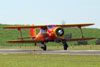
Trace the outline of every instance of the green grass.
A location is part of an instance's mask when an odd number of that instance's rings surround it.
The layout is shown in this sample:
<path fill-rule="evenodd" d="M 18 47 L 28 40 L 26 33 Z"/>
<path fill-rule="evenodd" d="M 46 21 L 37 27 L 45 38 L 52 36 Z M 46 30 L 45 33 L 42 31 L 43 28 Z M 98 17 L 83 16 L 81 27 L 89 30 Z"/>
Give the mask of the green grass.
<path fill-rule="evenodd" d="M 94 56 L 93 54 L 92 56 L 88 55 L 82 55 L 84 56 L 80 55 L 57 55 L 59 54 L 55 55 L 57 54 L 53 55 L 49 55 L 43 54 L 45 55 L 37 54 L 33 55 L 35 54 L 0 54 L 0 67 L 100 67 L 100 56 L 96 55 Z"/>
<path fill-rule="evenodd" d="M 71 46 L 67 49 L 70 50 L 100 50 L 100 45 L 82 45 L 78 46 Z"/>
<path fill-rule="evenodd" d="M 100 50 L 100 45 L 82 45 L 78 46 L 70 46 L 69 45 L 68 50 Z M 38 50 L 43 50 L 39 47 L 41 46 L 25 46 L 27 47 L 23 46 L 0 46 L 0 49 L 31 49 L 35 50 L 33 49 Z M 63 46 L 47 46 L 47 50 L 63 50 Z"/>

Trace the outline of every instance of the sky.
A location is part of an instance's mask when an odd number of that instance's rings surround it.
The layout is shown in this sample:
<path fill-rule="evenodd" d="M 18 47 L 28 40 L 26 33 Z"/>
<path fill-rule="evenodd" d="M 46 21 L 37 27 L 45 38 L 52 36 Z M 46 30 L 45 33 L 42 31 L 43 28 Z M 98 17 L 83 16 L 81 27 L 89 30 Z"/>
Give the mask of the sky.
<path fill-rule="evenodd" d="M 88 23 L 95 23 L 95 25 L 91 27 L 98 28 L 100 28 L 100 0 L 0 0 L 0 23 L 3 24 L 18 24 L 33 25 L 31 24 L 39 25 L 56 24 L 62 24 L 62 22 L 65 22 L 67 24 L 71 24 Z"/>

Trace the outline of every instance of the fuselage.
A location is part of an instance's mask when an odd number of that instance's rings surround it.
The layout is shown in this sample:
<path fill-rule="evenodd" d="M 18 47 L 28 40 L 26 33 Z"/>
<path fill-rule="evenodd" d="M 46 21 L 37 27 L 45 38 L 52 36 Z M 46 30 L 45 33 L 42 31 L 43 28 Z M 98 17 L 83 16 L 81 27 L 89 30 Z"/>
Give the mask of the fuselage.
<path fill-rule="evenodd" d="M 60 27 L 58 27 L 55 25 L 49 25 L 45 28 L 41 28 L 39 33 L 36 35 L 35 40 L 54 40 L 58 38 L 63 38 L 64 34 L 64 30 Z"/>

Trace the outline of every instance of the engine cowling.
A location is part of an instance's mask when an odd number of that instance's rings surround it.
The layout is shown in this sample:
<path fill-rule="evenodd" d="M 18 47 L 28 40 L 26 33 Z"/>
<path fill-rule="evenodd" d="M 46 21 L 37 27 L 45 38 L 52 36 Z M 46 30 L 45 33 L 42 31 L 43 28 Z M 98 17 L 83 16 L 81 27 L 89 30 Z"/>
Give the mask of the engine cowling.
<path fill-rule="evenodd" d="M 63 38 L 64 36 L 64 31 L 61 27 L 57 27 L 55 30 L 55 36 L 59 38 Z"/>

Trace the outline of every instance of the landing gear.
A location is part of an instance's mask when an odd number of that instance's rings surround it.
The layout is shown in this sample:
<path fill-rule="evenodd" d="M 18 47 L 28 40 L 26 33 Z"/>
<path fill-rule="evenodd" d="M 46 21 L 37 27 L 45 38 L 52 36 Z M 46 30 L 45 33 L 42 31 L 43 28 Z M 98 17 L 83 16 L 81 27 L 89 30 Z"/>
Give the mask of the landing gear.
<path fill-rule="evenodd" d="M 34 43 L 34 46 L 38 45 L 36 44 L 38 43 Z"/>
<path fill-rule="evenodd" d="M 63 43 L 64 49 L 65 50 L 67 50 L 68 46 L 66 42 L 64 45 Z"/>
<path fill-rule="evenodd" d="M 47 49 L 47 48 L 45 44 L 43 42 L 41 47 L 45 52 Z"/>
<path fill-rule="evenodd" d="M 65 50 L 67 50 L 68 46 L 69 45 L 65 42 L 67 41 L 62 41 L 64 49 Z"/>

